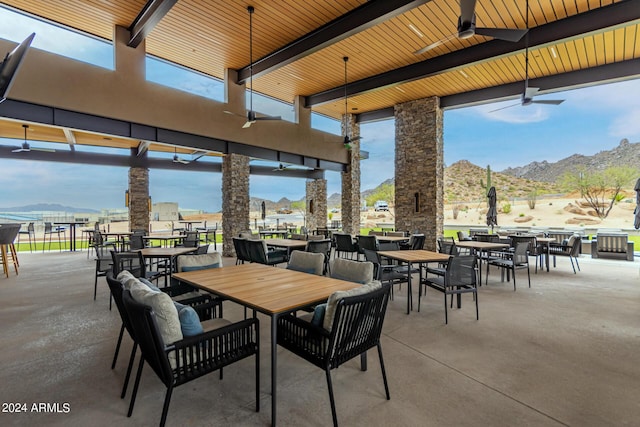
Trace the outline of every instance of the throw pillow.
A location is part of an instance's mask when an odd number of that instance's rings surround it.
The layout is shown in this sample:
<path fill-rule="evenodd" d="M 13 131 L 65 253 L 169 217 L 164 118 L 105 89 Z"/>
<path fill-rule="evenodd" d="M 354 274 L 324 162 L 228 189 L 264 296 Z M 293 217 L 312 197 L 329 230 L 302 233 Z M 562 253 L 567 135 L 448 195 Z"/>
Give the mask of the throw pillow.
<path fill-rule="evenodd" d="M 322 327 L 326 311 L 327 303 L 317 305 L 314 309 L 314 312 L 311 321 L 312 324 L 317 326 Z"/>
<path fill-rule="evenodd" d="M 285 268 L 287 269 L 300 272 L 311 274 L 315 274 L 315 268 L 305 268 L 298 266 L 293 265 L 289 265 Z"/>
<path fill-rule="evenodd" d="M 178 315 L 183 336 L 186 337 L 197 335 L 203 333 L 203 328 L 198 315 L 196 311 L 190 306 L 182 306 L 178 311 Z"/>
<path fill-rule="evenodd" d="M 177 258 L 177 269 L 179 272 L 188 271 L 193 271 L 193 269 L 186 269 L 186 267 L 200 267 L 200 269 L 209 268 L 214 268 L 222 266 L 222 261 L 220 253 L 216 252 L 211 253 L 196 255 L 182 255 Z"/>
<path fill-rule="evenodd" d="M 218 268 L 220 267 L 219 263 L 215 263 L 213 264 L 197 266 L 184 266 L 181 268 L 181 272 L 185 272 L 203 270 L 207 269 Z"/>

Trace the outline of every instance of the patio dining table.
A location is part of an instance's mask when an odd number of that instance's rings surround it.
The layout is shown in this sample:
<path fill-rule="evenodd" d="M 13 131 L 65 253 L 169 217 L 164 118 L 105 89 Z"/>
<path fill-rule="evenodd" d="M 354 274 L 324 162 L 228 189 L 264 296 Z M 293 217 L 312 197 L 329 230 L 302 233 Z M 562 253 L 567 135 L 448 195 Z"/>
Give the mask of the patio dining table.
<path fill-rule="evenodd" d="M 450 255 L 426 250 L 396 250 L 392 251 L 378 251 L 379 255 L 386 258 L 407 263 L 407 314 L 410 314 L 412 307 L 412 266 L 414 263 L 419 265 L 419 286 L 421 285 L 422 279 L 422 264 L 427 264 L 431 262 L 439 262 L 441 263 L 448 262 Z"/>
<path fill-rule="evenodd" d="M 509 248 L 511 244 L 505 243 L 491 242 L 487 242 L 471 240 L 467 241 L 463 240 L 464 241 L 457 241 L 456 246 L 463 248 L 471 249 L 475 253 L 478 255 L 478 259 L 479 261 L 483 252 L 488 254 L 492 250 L 497 250 Z M 482 263 L 478 261 L 478 265 L 479 275 L 478 284 L 481 285 L 482 271 Z"/>
<path fill-rule="evenodd" d="M 296 250 L 305 250 L 308 241 L 302 240 L 289 239 L 275 238 L 270 239 L 266 239 L 266 243 L 268 247 L 283 248 L 287 250 L 287 256 L 290 256 L 291 251 Z"/>
<path fill-rule="evenodd" d="M 279 317 L 311 305 L 325 302 L 333 292 L 348 290 L 361 285 L 356 283 L 280 268 L 276 268 L 256 263 L 227 266 L 214 269 L 177 273 L 173 277 L 200 289 L 216 294 L 253 310 L 264 314 L 271 317 L 271 366 L 272 426 L 276 426 L 277 392 L 277 325 Z"/>

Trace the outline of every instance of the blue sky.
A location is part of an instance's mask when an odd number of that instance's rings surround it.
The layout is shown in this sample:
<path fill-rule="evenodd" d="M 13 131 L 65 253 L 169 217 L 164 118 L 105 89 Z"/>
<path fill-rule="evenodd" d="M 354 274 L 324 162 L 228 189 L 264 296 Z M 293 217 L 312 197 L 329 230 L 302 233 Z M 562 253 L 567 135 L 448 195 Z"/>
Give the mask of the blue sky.
<path fill-rule="evenodd" d="M 614 148 L 625 137 L 631 142 L 640 142 L 640 79 L 538 96 L 536 99 L 566 99 L 560 106 L 533 105 L 526 107 L 518 106 L 491 113 L 495 109 L 512 104 L 518 100 L 445 111 L 444 147 L 446 166 L 464 158 L 477 165 L 499 171 L 511 166 L 521 166 L 533 161 L 556 161 L 577 153 L 587 155 Z M 0 159 L 0 192 L 3 201 L 0 208 L 37 203 L 57 203 L 75 207 L 115 209 L 124 207 L 124 192 L 128 184 L 128 169 L 102 166 L 76 165 Z M 37 33 L 33 47 L 113 68 L 111 47 L 25 18 L 0 8 L 0 38 L 20 41 L 33 31 Z M 160 170 L 150 170 L 150 192 L 154 202 L 178 202 L 181 208 L 200 209 L 211 212 L 221 209 L 221 174 Z M 393 165 L 395 132 L 393 120 L 361 125 L 362 149 L 370 151 L 370 158 L 361 162 L 361 190 L 372 188 L 394 175 Z M 294 200 L 302 198 L 305 192 L 304 179 L 251 177 L 250 190 L 252 196 L 275 200 L 285 197 Z M 185 80 L 181 75 L 180 89 L 199 93 L 219 101 L 222 95 L 220 84 L 197 75 Z M 177 80 L 172 69 L 148 62 L 149 79 L 168 84 Z M 276 107 L 259 97 L 254 97 L 254 109 L 282 115 L 284 119 L 292 120 L 291 106 L 281 105 Z M 313 126 L 339 134 L 339 123 L 314 116 Z M 340 192 L 340 174 L 327 171 L 328 193 Z M 1 144 L 15 144 L 19 142 L 0 138 Z"/>

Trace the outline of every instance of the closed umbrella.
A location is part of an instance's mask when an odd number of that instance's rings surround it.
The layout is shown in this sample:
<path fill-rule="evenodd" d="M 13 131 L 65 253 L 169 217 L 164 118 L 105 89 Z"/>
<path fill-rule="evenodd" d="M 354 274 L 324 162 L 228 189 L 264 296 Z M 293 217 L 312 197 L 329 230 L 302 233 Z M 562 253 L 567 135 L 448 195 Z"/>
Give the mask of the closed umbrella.
<path fill-rule="evenodd" d="M 265 225 L 264 220 L 265 222 L 266 214 L 266 208 L 265 203 L 263 200 L 261 203 L 261 218 L 263 221 L 263 226 Z"/>
<path fill-rule="evenodd" d="M 497 207 L 496 209 L 497 200 L 495 187 L 492 186 L 489 190 L 487 194 L 489 206 L 487 213 L 486 220 L 487 226 L 491 226 L 493 232 L 493 228 L 497 223 Z"/>
<path fill-rule="evenodd" d="M 634 213 L 635 217 L 634 224 L 635 229 L 639 229 L 640 227 L 640 178 L 639 178 L 636 183 L 634 189 L 636 192 L 636 207 Z"/>

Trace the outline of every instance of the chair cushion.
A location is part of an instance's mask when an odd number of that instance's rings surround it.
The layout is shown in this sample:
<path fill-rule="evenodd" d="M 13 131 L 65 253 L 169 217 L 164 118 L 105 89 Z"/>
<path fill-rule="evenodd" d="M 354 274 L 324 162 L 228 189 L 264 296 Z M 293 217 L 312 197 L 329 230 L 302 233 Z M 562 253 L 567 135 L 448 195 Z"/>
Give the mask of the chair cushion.
<path fill-rule="evenodd" d="M 373 281 L 373 263 L 369 262 L 362 262 L 344 259 L 342 258 L 337 258 L 332 261 L 330 270 L 332 278 L 364 284 Z"/>
<path fill-rule="evenodd" d="M 159 332 L 165 344 L 170 344 L 183 339 L 183 336 L 178 311 L 172 299 L 166 294 L 162 292 L 155 292 L 138 280 L 129 280 L 125 286 L 129 285 L 129 289 L 134 300 L 142 304 L 150 306 L 153 310 L 156 316 Z"/>
<path fill-rule="evenodd" d="M 220 267 L 222 264 L 221 255 L 217 252 L 197 255 L 182 255 L 177 258 L 177 270 L 180 272 L 192 271 Z"/>
<path fill-rule="evenodd" d="M 332 326 L 338 302 L 342 299 L 348 297 L 366 294 L 367 293 L 378 289 L 382 286 L 381 282 L 376 280 L 347 291 L 337 291 L 331 294 L 326 304 L 326 308 L 322 325 L 324 329 L 331 331 Z"/>

